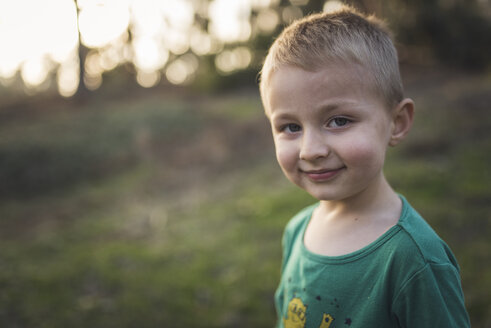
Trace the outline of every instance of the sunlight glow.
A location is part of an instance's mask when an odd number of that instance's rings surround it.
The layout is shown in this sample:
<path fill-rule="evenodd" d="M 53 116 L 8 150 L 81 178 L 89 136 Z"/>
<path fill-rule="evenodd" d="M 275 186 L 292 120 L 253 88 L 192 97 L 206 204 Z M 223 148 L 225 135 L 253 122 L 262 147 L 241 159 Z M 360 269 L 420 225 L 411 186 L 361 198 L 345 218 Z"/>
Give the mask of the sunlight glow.
<path fill-rule="evenodd" d="M 191 33 L 190 44 L 191 49 L 195 54 L 200 55 L 204 55 L 209 54 L 212 48 L 212 38 L 207 34 L 203 32 L 199 29 L 195 27 Z"/>
<path fill-rule="evenodd" d="M 41 57 L 35 57 L 24 61 L 21 67 L 21 75 L 23 79 L 27 86 L 34 87 L 39 85 L 46 79 L 50 66 L 48 62 L 45 58 Z"/>
<path fill-rule="evenodd" d="M 142 37 L 134 40 L 133 44 L 134 56 L 135 54 L 134 61 L 135 65 L 140 69 L 146 71 L 153 71 L 159 69 L 164 66 L 168 59 L 169 55 L 168 50 L 163 47 L 156 39 L 148 37 Z"/>
<path fill-rule="evenodd" d="M 51 66 L 47 64 L 50 60 L 60 63 L 68 58 L 71 52 L 76 46 L 78 38 L 78 33 L 76 27 L 76 12 L 74 2 L 63 0 L 40 1 L 30 0 L 20 0 L 14 1 L 0 0 L 0 41 L 2 48 L 0 52 L 0 74 L 4 77 L 11 77 L 22 67 L 22 76 L 28 85 L 38 85 L 46 77 Z"/>
<path fill-rule="evenodd" d="M 251 17 L 252 10 L 258 11 L 255 22 L 258 32 L 270 33 L 280 24 L 280 20 L 297 18 L 300 9 L 292 5 L 302 5 L 309 0 L 290 0 L 291 6 L 285 7 L 281 15 L 269 7 L 280 4 L 280 0 L 88 0 L 77 0 L 78 9 L 74 0 L 0 0 L 0 84 L 11 85 L 18 73 L 27 87 L 37 91 L 49 84 L 43 82 L 56 75 L 56 84 L 61 95 L 68 97 L 76 92 L 80 80 L 78 47 L 80 34 L 81 41 L 89 50 L 84 66 L 85 70 L 84 83 L 90 89 L 96 89 L 101 85 L 104 73 L 126 62 L 131 62 L 135 65 L 138 83 L 148 88 L 159 83 L 162 73 L 172 84 L 185 84 L 193 79 L 197 70 L 199 56 L 217 54 L 216 64 L 220 72 L 227 74 L 250 65 L 252 54 L 249 49 L 242 47 L 224 51 L 226 44 L 245 42 L 252 36 Z M 206 29 L 195 21 L 195 16 L 210 20 Z M 79 16 L 77 21 L 77 8 Z"/>
<path fill-rule="evenodd" d="M 136 38 L 137 37 L 148 35 L 157 35 L 165 26 L 164 20 L 162 16 L 162 12 L 161 5 L 150 0 L 141 0 L 139 1 L 133 1 L 131 4 L 131 21 L 133 28 L 133 32 Z"/>
<path fill-rule="evenodd" d="M 224 42 L 230 42 L 245 41 L 251 36 L 251 26 L 249 21 L 251 12 L 251 5 L 249 0 L 237 0 L 233 1 L 227 0 L 214 0 L 210 3 L 209 12 L 210 21 L 209 32 Z"/>
<path fill-rule="evenodd" d="M 282 14 L 282 18 L 285 23 L 289 24 L 295 20 L 301 18 L 303 14 L 302 10 L 298 7 L 294 6 L 288 6 L 283 9 Z"/>
<path fill-rule="evenodd" d="M 86 1 L 81 8 L 79 16 L 79 27 L 83 43 L 89 47 L 102 47 L 121 35 L 126 32 L 129 22 L 129 11 L 127 1 L 117 0 L 95 0 L 91 1 Z"/>
<path fill-rule="evenodd" d="M 137 80 L 138 84 L 146 88 L 149 88 L 155 86 L 160 80 L 161 76 L 160 71 L 152 71 L 150 72 L 142 70 L 138 70 L 137 73 Z"/>
<path fill-rule="evenodd" d="M 308 4 L 309 0 L 290 0 L 290 3 L 295 6 L 303 6 Z"/>
<path fill-rule="evenodd" d="M 102 74 L 104 70 L 101 64 L 101 57 L 97 51 L 93 50 L 87 54 L 87 55 L 85 63 L 85 70 L 88 75 L 94 76 Z"/>
<path fill-rule="evenodd" d="M 343 6 L 343 3 L 341 1 L 333 0 L 329 0 L 324 3 L 323 10 L 325 12 L 330 12 L 335 11 L 339 9 Z"/>
<path fill-rule="evenodd" d="M 86 87 L 90 90 L 95 90 L 101 86 L 102 82 L 102 75 L 105 70 L 103 66 L 103 59 L 100 52 L 96 50 L 92 50 L 87 54 L 84 66 L 86 75 L 84 77 L 84 83 Z"/>
<path fill-rule="evenodd" d="M 269 33 L 273 31 L 277 26 L 279 23 L 279 17 L 276 11 L 272 9 L 265 9 L 260 11 L 257 17 L 257 26 L 261 31 Z"/>
<path fill-rule="evenodd" d="M 91 76 L 89 75 L 85 75 L 83 80 L 86 87 L 90 90 L 95 90 L 99 88 L 102 84 L 103 79 L 102 76 L 103 75 L 95 75 Z"/>
<path fill-rule="evenodd" d="M 170 64 L 166 71 L 166 76 L 169 81 L 174 84 L 183 84 L 187 77 L 187 69 L 186 65 L 183 61 L 178 59 Z"/>
<path fill-rule="evenodd" d="M 186 0 L 168 0 L 164 1 L 144 0 L 134 0 L 131 4 L 131 13 L 132 31 L 134 36 L 133 49 L 135 55 L 134 62 L 139 69 L 148 72 L 162 68 L 167 62 L 171 52 L 177 55 L 187 52 L 190 46 L 190 37 L 192 26 L 194 22 L 194 10 L 190 1 Z"/>
<path fill-rule="evenodd" d="M 56 81 L 57 79 L 58 90 L 61 95 L 65 97 L 69 97 L 73 95 L 77 90 L 78 85 L 79 81 L 79 60 L 75 50 L 73 50 L 71 56 L 61 64 L 57 72 Z"/>
<path fill-rule="evenodd" d="M 247 68 L 251 62 L 252 58 L 251 51 L 246 47 L 238 47 L 232 50 L 226 50 L 220 53 L 216 58 L 215 63 L 218 69 L 223 73 L 228 73 L 232 72 L 236 70 Z"/>
<path fill-rule="evenodd" d="M 270 7 L 273 5 L 278 5 L 280 2 L 280 0 L 249 0 L 250 3 L 252 8 L 258 9 Z"/>
<path fill-rule="evenodd" d="M 176 84 L 184 84 L 192 80 L 193 76 L 196 71 L 198 67 L 198 59 L 194 55 L 188 54 L 179 58 L 171 63 L 168 67 L 166 71 L 166 77 L 171 83 Z"/>
<path fill-rule="evenodd" d="M 173 53 L 177 55 L 183 54 L 187 52 L 189 48 L 189 35 L 188 31 L 183 31 L 175 29 L 169 29 L 166 35 L 165 42 L 166 48 L 170 50 Z"/>
<path fill-rule="evenodd" d="M 163 8 L 163 12 L 166 19 L 171 27 L 178 29 L 186 30 L 190 28 L 194 22 L 194 10 L 193 6 L 189 0 L 166 0 Z"/>

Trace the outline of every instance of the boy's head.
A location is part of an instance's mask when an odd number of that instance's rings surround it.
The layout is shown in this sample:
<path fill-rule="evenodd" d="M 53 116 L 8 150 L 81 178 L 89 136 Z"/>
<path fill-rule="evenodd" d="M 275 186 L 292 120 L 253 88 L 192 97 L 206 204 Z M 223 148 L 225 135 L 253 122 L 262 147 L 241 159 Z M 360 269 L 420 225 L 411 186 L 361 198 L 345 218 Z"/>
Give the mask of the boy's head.
<path fill-rule="evenodd" d="M 349 7 L 345 7 L 339 12 L 313 15 L 294 23 L 283 32 L 271 48 L 263 68 L 261 84 L 261 95 L 266 112 L 272 127 L 277 159 L 287 178 L 320 200 L 332 200 L 353 199 L 354 195 L 377 194 L 385 180 L 382 173 L 387 147 L 397 145 L 405 136 L 411 127 L 413 116 L 413 100 L 403 98 L 396 51 L 389 36 L 380 23 L 373 18 L 365 18 Z"/>
<path fill-rule="evenodd" d="M 361 14 L 351 7 L 344 6 L 340 9 L 333 12 L 315 14 L 304 18 L 293 23 L 283 31 L 270 48 L 261 72 L 260 88 L 263 101 L 267 110 L 265 99 L 266 95 L 264 91 L 269 82 L 272 74 L 282 66 L 293 66 L 309 71 L 315 71 L 332 64 L 354 64 L 362 67 L 370 73 L 370 83 L 376 93 L 382 98 L 390 109 L 403 99 L 403 90 L 399 70 L 397 53 L 391 39 L 390 34 L 383 23 L 374 17 L 368 17 Z"/>

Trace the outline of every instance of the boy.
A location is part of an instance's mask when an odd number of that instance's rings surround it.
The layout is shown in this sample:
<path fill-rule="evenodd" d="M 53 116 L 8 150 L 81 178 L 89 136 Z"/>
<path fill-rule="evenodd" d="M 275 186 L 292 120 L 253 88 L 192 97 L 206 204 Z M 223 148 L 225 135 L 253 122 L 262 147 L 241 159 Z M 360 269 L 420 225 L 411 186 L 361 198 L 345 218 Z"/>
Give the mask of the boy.
<path fill-rule="evenodd" d="M 286 28 L 272 46 L 263 65 L 260 85 L 261 95 L 266 114 L 271 123 L 278 162 L 287 178 L 318 199 L 319 203 L 304 209 L 288 223 L 283 238 L 283 255 L 282 276 L 275 298 L 279 327 L 419 327 L 469 327 L 470 323 L 465 309 L 457 262 L 447 246 L 402 196 L 395 193 L 386 180 L 382 171 L 387 147 L 399 144 L 412 127 L 414 106 L 413 101 L 404 97 L 399 72 L 397 54 L 389 35 L 382 23 L 372 17 L 366 17 L 349 7 L 343 7 L 339 11 L 309 16 Z"/>

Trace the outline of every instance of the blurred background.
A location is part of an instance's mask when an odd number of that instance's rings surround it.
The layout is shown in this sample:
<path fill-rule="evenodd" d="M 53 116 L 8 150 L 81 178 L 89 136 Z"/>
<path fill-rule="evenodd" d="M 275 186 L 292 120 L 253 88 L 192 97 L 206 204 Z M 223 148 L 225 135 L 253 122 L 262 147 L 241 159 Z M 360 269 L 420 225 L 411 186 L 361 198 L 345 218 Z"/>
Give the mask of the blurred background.
<path fill-rule="evenodd" d="M 256 79 L 267 49 L 284 25 L 309 13 L 335 8 L 341 2 L 318 0 L 16 0 L 0 0 L 0 327 L 271 327 L 275 322 L 273 295 L 279 276 L 281 256 L 280 240 L 285 223 L 300 209 L 316 201 L 286 181 L 276 163 L 268 122 L 263 114 Z M 396 189 L 405 195 L 452 248 L 460 263 L 467 305 L 474 328 L 491 328 L 491 136 L 491 2 L 487 0 L 362 0 L 345 2 L 386 19 L 395 36 L 407 95 L 415 100 L 417 113 L 414 129 L 404 144 L 388 152 L 386 175 Z"/>

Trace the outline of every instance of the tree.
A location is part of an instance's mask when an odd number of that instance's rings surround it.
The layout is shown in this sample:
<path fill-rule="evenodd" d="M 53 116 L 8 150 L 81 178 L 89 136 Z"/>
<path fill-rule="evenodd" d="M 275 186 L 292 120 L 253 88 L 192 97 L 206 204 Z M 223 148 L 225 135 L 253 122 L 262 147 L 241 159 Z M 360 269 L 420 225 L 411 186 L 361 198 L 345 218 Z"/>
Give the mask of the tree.
<path fill-rule="evenodd" d="M 80 9 L 78 4 L 78 0 L 75 0 L 75 3 L 77 11 L 77 16 L 78 38 L 78 46 L 79 68 L 79 81 L 77 89 L 75 96 L 77 100 L 82 101 L 86 98 L 89 92 L 85 84 L 84 80 L 85 74 L 86 76 L 85 69 L 85 63 L 88 52 L 88 48 L 84 45 L 82 41 L 82 37 L 80 32 L 79 19 Z"/>

